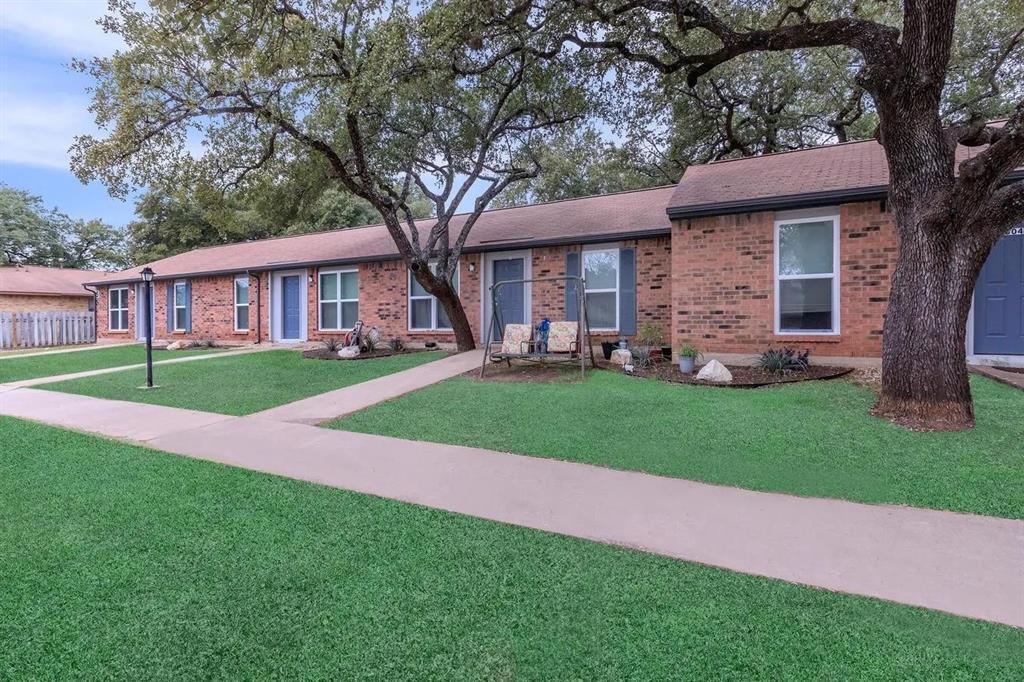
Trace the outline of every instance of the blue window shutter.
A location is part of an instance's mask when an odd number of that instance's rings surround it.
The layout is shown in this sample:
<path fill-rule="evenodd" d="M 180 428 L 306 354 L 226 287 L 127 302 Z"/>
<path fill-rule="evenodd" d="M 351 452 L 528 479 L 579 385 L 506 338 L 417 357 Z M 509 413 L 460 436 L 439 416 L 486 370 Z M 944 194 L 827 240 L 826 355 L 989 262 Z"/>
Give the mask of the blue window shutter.
<path fill-rule="evenodd" d="M 636 335 L 637 329 L 636 265 L 635 249 L 620 249 L 620 273 L 619 304 L 620 334 L 624 336 Z"/>
<path fill-rule="evenodd" d="M 168 333 L 172 333 L 174 329 L 174 289 L 173 282 L 168 282 L 166 285 L 166 325 Z"/>
<path fill-rule="evenodd" d="M 565 312 L 567 321 L 579 321 L 579 314 L 577 297 L 578 295 L 576 289 L 578 282 L 572 281 L 566 281 L 565 290 Z M 572 276 L 579 277 L 581 273 L 580 253 L 575 251 L 566 252 L 566 265 L 565 272 L 566 276 Z"/>
<path fill-rule="evenodd" d="M 191 285 L 190 281 L 185 281 L 185 293 L 186 305 L 185 309 L 186 313 L 186 320 L 185 331 L 190 334 L 192 330 L 192 306 Z"/>

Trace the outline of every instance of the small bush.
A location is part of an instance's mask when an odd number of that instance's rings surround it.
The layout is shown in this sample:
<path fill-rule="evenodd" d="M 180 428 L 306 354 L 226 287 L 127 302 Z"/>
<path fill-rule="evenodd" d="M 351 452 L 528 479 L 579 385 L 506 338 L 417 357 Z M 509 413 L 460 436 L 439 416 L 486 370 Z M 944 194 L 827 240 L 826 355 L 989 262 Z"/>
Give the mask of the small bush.
<path fill-rule="evenodd" d="M 210 336 L 202 341 L 202 347 L 207 348 L 214 348 L 218 347 L 218 341 Z"/>
<path fill-rule="evenodd" d="M 651 366 L 652 362 L 650 348 L 646 346 L 638 346 L 631 349 L 632 358 L 634 367 L 639 368 L 646 368 Z"/>
<path fill-rule="evenodd" d="M 403 341 L 399 338 L 395 337 L 388 341 L 388 346 L 391 351 L 395 353 L 400 352 L 404 350 L 404 345 Z"/>
<path fill-rule="evenodd" d="M 341 337 L 334 336 L 323 339 L 321 342 L 322 347 L 329 352 L 337 352 L 343 347 L 344 341 Z"/>
<path fill-rule="evenodd" d="M 757 365 L 760 369 L 777 374 L 804 371 L 808 370 L 810 350 L 802 353 L 787 347 L 779 349 L 770 348 L 759 355 Z"/>
<path fill-rule="evenodd" d="M 662 342 L 663 336 L 662 330 L 656 325 L 650 322 L 646 322 L 640 325 L 638 332 L 637 337 L 641 345 L 650 346 L 658 346 Z"/>

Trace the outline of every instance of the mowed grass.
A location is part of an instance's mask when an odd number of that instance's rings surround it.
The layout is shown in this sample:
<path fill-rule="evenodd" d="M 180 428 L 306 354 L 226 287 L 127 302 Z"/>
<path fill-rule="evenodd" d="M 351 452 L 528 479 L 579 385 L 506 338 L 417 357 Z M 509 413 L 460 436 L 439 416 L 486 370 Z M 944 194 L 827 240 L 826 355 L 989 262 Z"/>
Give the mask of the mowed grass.
<path fill-rule="evenodd" d="M 385 358 L 347 361 L 305 360 L 297 350 L 274 350 L 154 368 L 154 382 L 160 388 L 144 391 L 137 388 L 145 383 L 145 369 L 127 371 L 48 384 L 39 388 L 104 398 L 156 404 L 233 415 L 245 415 L 410 368 L 445 356 L 440 352 L 409 353 Z"/>
<path fill-rule="evenodd" d="M 144 363 L 146 358 L 144 345 L 130 345 L 51 354 L 28 357 L 0 357 L 0 383 L 60 375 L 70 373 Z M 208 352 L 217 352 L 207 350 L 171 351 L 153 351 L 154 362 Z"/>
<path fill-rule="evenodd" d="M 961 679 L 1016 680 L 1024 678 L 1024 631 L 893 604 L 782 583 L 185 458 L 9 418 L 0 418 L 0 498 L 5 514 L 0 529 L 0 679 L 475 679 Z"/>
<path fill-rule="evenodd" d="M 977 417 L 976 428 L 960 433 L 914 433 L 868 415 L 874 394 L 846 380 L 822 381 L 751 390 L 683 386 L 630 378 L 613 372 L 591 372 L 585 382 L 548 384 L 496 383 L 457 378 L 329 423 L 329 427 L 429 441 L 445 442 L 588 463 L 754 489 L 880 503 L 902 504 L 1024 519 L 1024 392 L 976 376 L 972 381 Z"/>

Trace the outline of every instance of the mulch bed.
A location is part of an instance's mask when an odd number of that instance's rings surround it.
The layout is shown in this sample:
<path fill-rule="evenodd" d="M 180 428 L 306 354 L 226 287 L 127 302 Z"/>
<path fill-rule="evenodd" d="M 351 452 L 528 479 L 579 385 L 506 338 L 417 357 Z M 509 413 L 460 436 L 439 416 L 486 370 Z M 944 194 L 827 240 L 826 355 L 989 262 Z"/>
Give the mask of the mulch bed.
<path fill-rule="evenodd" d="M 811 365 L 806 371 L 777 374 L 764 371 L 756 367 L 730 365 L 726 366 L 733 375 L 732 383 L 722 384 L 696 380 L 698 368 L 690 375 L 681 374 L 676 363 L 658 362 L 647 368 L 637 368 L 631 376 L 652 379 L 675 383 L 731 388 L 749 388 L 814 380 L 824 380 L 836 378 L 849 374 L 852 368 L 821 365 Z"/>
<path fill-rule="evenodd" d="M 396 352 L 386 348 L 382 349 L 378 349 L 372 352 L 364 352 L 353 358 L 340 358 L 337 351 L 331 351 L 325 348 L 315 348 L 317 349 L 306 350 L 302 352 L 302 356 L 307 359 L 332 360 L 360 360 L 381 358 L 414 353 L 436 351 L 436 348 L 423 348 L 405 349 Z"/>

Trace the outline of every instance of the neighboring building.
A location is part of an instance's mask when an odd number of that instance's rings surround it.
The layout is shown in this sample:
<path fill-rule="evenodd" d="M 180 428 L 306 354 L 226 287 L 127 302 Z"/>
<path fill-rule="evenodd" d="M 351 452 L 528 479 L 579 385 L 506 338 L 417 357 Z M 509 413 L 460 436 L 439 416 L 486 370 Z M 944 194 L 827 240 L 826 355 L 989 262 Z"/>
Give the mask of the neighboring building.
<path fill-rule="evenodd" d="M 810 348 L 817 357 L 878 357 L 881 352 L 882 323 L 898 247 L 892 216 L 886 211 L 887 167 L 881 147 L 872 140 L 689 167 L 677 187 L 665 187 L 487 211 L 473 228 L 460 263 L 457 286 L 478 341 L 491 305 L 487 290 L 494 281 L 582 273 L 586 277 L 589 320 L 595 339 L 633 336 L 644 321 L 659 325 L 676 346 L 689 341 L 708 352 L 753 354 L 773 344 Z M 200 249 L 154 262 L 154 322 L 158 337 L 251 341 L 304 342 L 342 334 L 358 319 L 380 328 L 384 338 L 399 337 L 410 342 L 455 340 L 439 305 L 413 282 L 384 226 L 379 225 Z M 1024 360 L 1024 234 L 1010 234 L 997 245 L 979 283 L 976 310 L 971 316 L 968 352 L 977 359 Z M 137 268 L 100 281 L 102 296 L 98 314 L 101 338 L 141 337 L 141 288 Z M 573 317 L 561 284 L 538 283 L 510 288 L 501 305 L 504 322 L 526 322 Z"/>
<path fill-rule="evenodd" d="M 0 312 L 86 311 L 94 309 L 95 293 L 83 287 L 84 282 L 101 280 L 107 273 L 99 271 L 81 270 L 22 265 L 2 265 L 0 269 Z"/>

